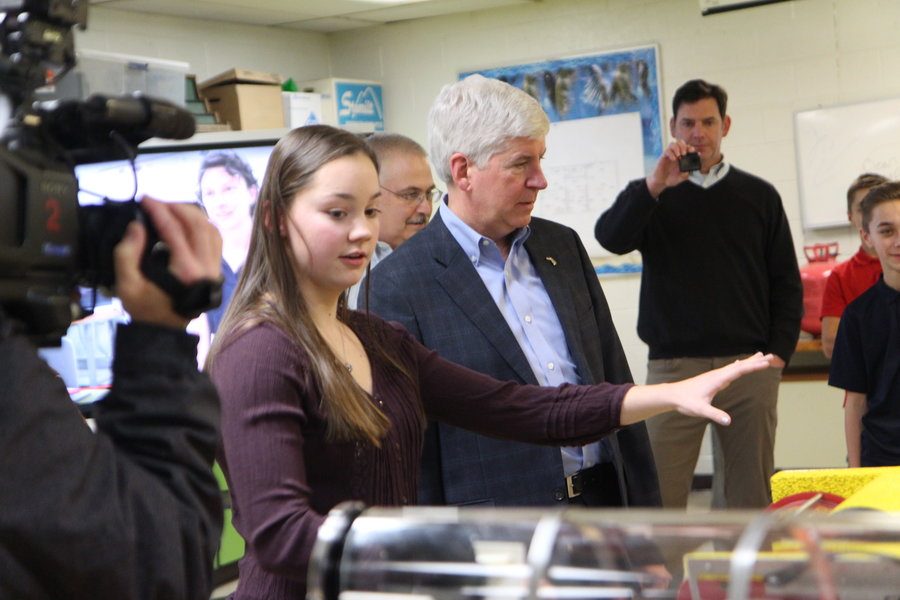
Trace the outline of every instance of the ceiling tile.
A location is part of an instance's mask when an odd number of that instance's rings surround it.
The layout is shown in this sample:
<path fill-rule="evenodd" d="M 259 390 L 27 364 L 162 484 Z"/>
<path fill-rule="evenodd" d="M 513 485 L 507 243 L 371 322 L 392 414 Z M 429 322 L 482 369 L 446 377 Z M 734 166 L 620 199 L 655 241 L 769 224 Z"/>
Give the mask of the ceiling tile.
<path fill-rule="evenodd" d="M 534 3 L 536 0 L 430 0 L 425 2 L 378 8 L 354 14 L 354 17 L 388 22 L 420 18 L 432 17 L 508 6 Z"/>
<path fill-rule="evenodd" d="M 326 33 L 355 29 L 381 24 L 377 21 L 365 20 L 346 17 L 330 17 L 326 18 L 314 19 L 290 23 L 283 23 L 278 26 L 287 28 Z"/>
<path fill-rule="evenodd" d="M 255 25 L 270 25 L 288 21 L 295 21 L 318 17 L 318 14 L 307 12 L 301 8 L 303 3 L 296 3 L 295 10 L 289 11 L 270 8 L 274 0 L 260 0 L 257 6 L 248 6 L 246 2 L 239 3 L 227 3 L 220 0 L 192 0 L 188 2 L 181 0 L 110 0 L 102 4 L 106 8 L 163 15 L 223 21 Z"/>
<path fill-rule="evenodd" d="M 253 25 L 264 25 L 323 32 L 339 31 L 369 26 L 380 23 L 444 15 L 542 1 L 538 0 L 394 0 L 379 1 L 363 0 L 251 0 L 132 0 L 90 0 L 91 4 L 107 8 L 154 14 L 231 22 Z"/>

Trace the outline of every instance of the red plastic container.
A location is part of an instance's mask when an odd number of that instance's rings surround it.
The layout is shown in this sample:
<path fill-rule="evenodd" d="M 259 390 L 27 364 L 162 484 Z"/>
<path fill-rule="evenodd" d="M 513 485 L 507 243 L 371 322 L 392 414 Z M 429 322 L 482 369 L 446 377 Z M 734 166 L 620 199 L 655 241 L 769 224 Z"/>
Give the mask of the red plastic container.
<path fill-rule="evenodd" d="M 804 246 L 804 253 L 809 263 L 800 268 L 800 272 L 803 289 L 803 298 L 804 312 L 801 322 L 801 329 L 815 336 L 821 336 L 821 307 L 827 279 L 837 262 L 838 248 L 838 242 L 827 243 Z"/>

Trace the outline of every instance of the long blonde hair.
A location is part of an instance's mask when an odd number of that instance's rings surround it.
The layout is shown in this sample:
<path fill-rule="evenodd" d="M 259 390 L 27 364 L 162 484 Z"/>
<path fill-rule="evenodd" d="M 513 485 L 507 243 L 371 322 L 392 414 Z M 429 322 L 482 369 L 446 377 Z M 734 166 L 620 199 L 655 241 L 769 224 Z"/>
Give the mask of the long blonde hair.
<path fill-rule="evenodd" d="M 272 323 L 285 333 L 309 358 L 312 374 L 320 388 L 323 408 L 327 418 L 327 435 L 334 440 L 366 439 L 378 447 L 390 425 L 388 418 L 356 383 L 344 365 L 326 343 L 311 319 L 295 273 L 288 241 L 279 234 L 278 223 L 283 222 L 298 192 L 308 186 L 317 171 L 326 164 L 341 157 L 361 154 L 371 159 L 377 170 L 377 158 L 359 137 L 345 131 L 322 124 L 293 129 L 277 143 L 270 156 L 260 192 L 248 255 L 235 291 L 210 349 L 206 363 L 207 370 L 214 371 L 216 359 L 223 350 L 244 331 L 260 323 Z M 366 348 L 408 377 L 408 371 L 386 352 L 383 344 L 367 344 Z M 338 304 L 338 318 L 344 322 L 349 317 L 344 294 Z"/>

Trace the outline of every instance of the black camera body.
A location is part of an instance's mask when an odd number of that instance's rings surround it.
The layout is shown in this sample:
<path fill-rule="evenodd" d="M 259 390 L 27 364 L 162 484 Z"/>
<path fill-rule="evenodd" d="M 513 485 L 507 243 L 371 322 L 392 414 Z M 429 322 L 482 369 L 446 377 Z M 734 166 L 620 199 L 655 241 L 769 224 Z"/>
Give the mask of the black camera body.
<path fill-rule="evenodd" d="M 27 332 L 41 338 L 52 337 L 72 320 L 73 286 L 76 280 L 76 264 L 78 249 L 77 204 L 77 182 L 72 172 L 64 165 L 51 163 L 38 152 L 12 151 L 7 147 L 0 147 L 0 213 L 3 217 L 0 227 L 0 305 L 6 313 L 25 323 Z"/>
<path fill-rule="evenodd" d="M 679 170 L 682 172 L 689 172 L 701 170 L 701 159 L 699 153 L 695 152 L 689 152 L 680 157 L 679 162 Z"/>
<path fill-rule="evenodd" d="M 148 229 L 148 243 L 141 270 L 171 296 L 176 310 L 186 316 L 195 316 L 215 303 L 215 291 L 208 285 L 182 286 L 167 270 L 168 255 L 136 201 L 104 203 L 100 205 L 79 207 L 75 165 L 108 160 L 135 159 L 137 144 L 151 137 L 189 138 L 196 130 L 192 114 L 166 101 L 139 96 L 119 97 L 94 96 L 85 101 L 34 103 L 34 91 L 48 83 L 48 71 L 53 82 L 76 65 L 72 29 L 86 27 L 88 0 L 0 0 L 0 92 L 12 105 L 12 114 L 0 117 L 0 216 L 0 307 L 9 316 L 24 324 L 25 331 L 40 345 L 58 344 L 73 319 L 85 315 L 79 304 L 78 286 L 114 286 L 113 250 L 131 221 L 140 218 Z"/>

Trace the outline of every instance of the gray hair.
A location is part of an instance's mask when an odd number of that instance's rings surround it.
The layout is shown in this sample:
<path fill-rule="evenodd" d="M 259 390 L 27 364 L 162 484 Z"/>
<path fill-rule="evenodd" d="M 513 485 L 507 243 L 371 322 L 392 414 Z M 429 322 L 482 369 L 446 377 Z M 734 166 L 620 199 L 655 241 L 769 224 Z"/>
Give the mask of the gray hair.
<path fill-rule="evenodd" d="M 549 130 L 549 119 L 537 101 L 523 91 L 499 80 L 486 78 L 476 74 L 444 87 L 435 100 L 429 112 L 428 121 L 430 155 L 437 176 L 447 184 L 453 183 L 449 163 L 452 154 L 459 152 L 473 160 L 477 166 L 483 167 L 494 154 L 501 151 L 510 139 L 519 137 L 532 138 L 544 138 Z"/>

